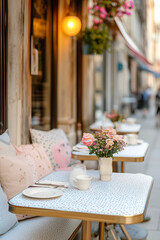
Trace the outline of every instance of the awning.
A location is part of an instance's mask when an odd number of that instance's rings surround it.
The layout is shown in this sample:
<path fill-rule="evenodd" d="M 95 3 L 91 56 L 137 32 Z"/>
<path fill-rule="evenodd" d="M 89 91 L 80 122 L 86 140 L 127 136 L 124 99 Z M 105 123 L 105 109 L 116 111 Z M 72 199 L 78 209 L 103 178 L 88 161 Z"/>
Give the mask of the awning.
<path fill-rule="evenodd" d="M 141 62 L 151 66 L 153 64 L 149 62 L 144 55 L 137 46 L 131 38 L 127 33 L 122 23 L 117 16 L 116 18 L 115 16 L 115 22 L 117 26 L 119 31 L 124 39 L 125 39 L 126 43 L 126 44 L 128 48 L 131 52 L 134 57 L 138 58 Z"/>
<path fill-rule="evenodd" d="M 146 64 L 139 63 L 139 66 L 140 70 L 148 72 L 152 74 L 157 78 L 160 78 L 160 73 L 157 72 L 148 67 Z"/>

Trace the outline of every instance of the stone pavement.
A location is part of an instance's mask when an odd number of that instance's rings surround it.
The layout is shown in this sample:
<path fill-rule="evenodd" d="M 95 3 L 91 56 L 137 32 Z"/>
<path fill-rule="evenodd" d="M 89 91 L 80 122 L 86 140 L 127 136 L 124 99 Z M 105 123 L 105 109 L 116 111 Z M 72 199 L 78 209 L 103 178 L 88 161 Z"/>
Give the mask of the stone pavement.
<path fill-rule="evenodd" d="M 155 112 L 154 105 L 152 104 L 146 118 L 143 118 L 141 112 L 137 112 L 133 117 L 136 117 L 141 124 L 142 124 L 142 128 L 139 135 L 139 139 L 142 139 L 149 143 L 149 149 L 146 156 L 145 161 L 142 163 L 126 163 L 125 166 L 125 172 L 136 173 L 143 173 L 149 175 L 150 175 L 154 178 L 154 182 L 152 190 L 148 207 L 147 213 L 151 218 L 151 220 L 147 222 L 140 224 L 143 226 L 147 229 L 148 229 L 148 235 L 147 240 L 160 240 L 160 126 L 158 127 L 155 126 Z"/>
<path fill-rule="evenodd" d="M 145 161 L 141 163 L 125 163 L 125 172 L 134 173 L 143 173 L 149 175 L 150 175 L 154 178 L 154 182 L 147 211 L 147 215 L 151 217 L 150 221 L 139 224 L 138 225 L 144 226 L 148 231 L 148 235 L 147 240 L 160 240 L 160 126 L 158 127 L 155 126 L 155 113 L 154 104 L 151 104 L 150 110 L 147 114 L 146 118 L 142 118 L 142 113 L 138 110 L 133 117 L 136 117 L 142 126 L 139 136 L 139 139 L 141 139 L 149 143 L 149 149 L 145 158 Z M 77 236 L 76 239 L 77 240 L 81 239 L 80 236 Z M 95 225 L 94 230 L 98 227 Z M 96 238 L 91 238 L 94 239 L 98 239 L 98 237 Z"/>

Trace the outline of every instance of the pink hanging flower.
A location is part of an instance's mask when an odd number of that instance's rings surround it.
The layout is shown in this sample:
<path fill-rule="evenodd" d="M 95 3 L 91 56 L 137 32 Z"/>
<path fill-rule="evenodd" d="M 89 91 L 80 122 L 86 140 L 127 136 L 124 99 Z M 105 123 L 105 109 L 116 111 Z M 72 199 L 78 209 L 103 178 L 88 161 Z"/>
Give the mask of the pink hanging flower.
<path fill-rule="evenodd" d="M 121 6 L 125 9 L 128 9 L 128 4 L 125 0 L 124 5 Z"/>
<path fill-rule="evenodd" d="M 95 10 L 99 10 L 99 6 L 97 5 L 95 6 L 94 7 Z"/>
<path fill-rule="evenodd" d="M 129 16 L 131 15 L 131 12 L 126 11 L 125 14 Z"/>
<path fill-rule="evenodd" d="M 133 9 L 134 7 L 134 2 L 131 0 L 129 1 L 130 7 L 130 9 Z"/>
<path fill-rule="evenodd" d="M 121 18 L 123 16 L 124 12 L 121 10 L 120 9 L 117 15 L 117 16 Z"/>
<path fill-rule="evenodd" d="M 93 26 L 94 29 L 98 29 L 98 27 L 97 26 Z"/>
<path fill-rule="evenodd" d="M 102 7 L 99 9 L 102 14 L 107 15 L 107 12 L 105 8 L 103 7 Z"/>
<path fill-rule="evenodd" d="M 99 20 L 93 19 L 93 23 L 95 24 L 99 24 Z"/>
<path fill-rule="evenodd" d="M 105 19 L 106 15 L 104 14 L 100 14 L 100 18 Z"/>

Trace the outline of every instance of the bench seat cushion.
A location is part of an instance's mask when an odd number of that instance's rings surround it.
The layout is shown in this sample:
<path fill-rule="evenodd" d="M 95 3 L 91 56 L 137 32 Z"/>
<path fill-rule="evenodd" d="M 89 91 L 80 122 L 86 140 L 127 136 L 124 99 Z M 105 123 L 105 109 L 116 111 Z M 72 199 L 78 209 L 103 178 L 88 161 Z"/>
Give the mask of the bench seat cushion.
<path fill-rule="evenodd" d="M 0 187 L 0 240 L 1 238 L 1 234 L 3 234 L 8 231 L 17 224 L 17 220 L 16 215 L 12 214 L 13 213 L 8 212 L 8 203 L 7 198 L 3 191 L 1 187 L 1 184 Z"/>
<path fill-rule="evenodd" d="M 27 219 L 18 223 L 18 225 L 0 237 L 0 240 L 52 240 L 67 240 L 71 236 L 74 231 L 79 225 L 81 221 L 80 220 L 64 219 L 60 218 L 44 217 L 36 217 L 38 218 Z"/>

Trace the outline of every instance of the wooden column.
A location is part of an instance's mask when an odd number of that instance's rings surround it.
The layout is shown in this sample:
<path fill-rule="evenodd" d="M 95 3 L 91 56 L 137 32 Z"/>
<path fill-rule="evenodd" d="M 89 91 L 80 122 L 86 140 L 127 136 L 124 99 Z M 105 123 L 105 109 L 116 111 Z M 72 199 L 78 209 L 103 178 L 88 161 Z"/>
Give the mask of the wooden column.
<path fill-rule="evenodd" d="M 2 134 L 7 128 L 7 89 L 6 72 L 6 32 L 6 1 L 4 0 L 0 0 L 0 134 Z"/>
<path fill-rule="evenodd" d="M 20 0 L 8 0 L 8 34 L 7 57 L 7 69 L 8 91 L 8 126 L 12 143 L 19 144 L 28 142 L 29 125 L 30 119 L 30 96 L 31 98 L 30 92 L 31 88 L 30 83 L 30 70 L 29 72 L 30 53 L 30 1 Z"/>

